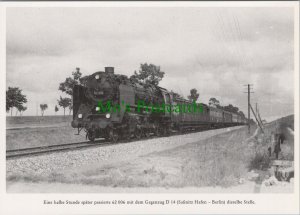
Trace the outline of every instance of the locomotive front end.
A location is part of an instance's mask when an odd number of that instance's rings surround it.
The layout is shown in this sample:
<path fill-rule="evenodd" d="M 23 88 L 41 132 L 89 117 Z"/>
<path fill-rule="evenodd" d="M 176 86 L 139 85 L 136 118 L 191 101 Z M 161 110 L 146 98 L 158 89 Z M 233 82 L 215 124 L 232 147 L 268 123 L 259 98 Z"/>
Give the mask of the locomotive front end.
<path fill-rule="evenodd" d="M 114 117 L 112 112 L 111 114 L 111 103 L 118 103 L 118 89 L 115 83 L 114 76 L 114 67 L 105 67 L 105 72 L 100 71 L 93 74 L 89 76 L 82 78 L 83 86 L 76 85 L 73 90 L 73 116 L 72 127 L 78 129 L 78 134 L 82 128 L 87 132 L 87 136 L 90 140 L 94 140 L 97 137 L 107 137 L 106 128 L 110 126 Z"/>

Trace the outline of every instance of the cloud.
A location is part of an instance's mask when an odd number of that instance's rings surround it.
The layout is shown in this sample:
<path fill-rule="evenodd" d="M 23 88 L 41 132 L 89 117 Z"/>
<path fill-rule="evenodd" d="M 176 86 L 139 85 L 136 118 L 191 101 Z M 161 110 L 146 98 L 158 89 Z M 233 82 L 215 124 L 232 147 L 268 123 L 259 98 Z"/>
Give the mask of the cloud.
<path fill-rule="evenodd" d="M 58 86 L 78 66 L 85 75 L 101 70 L 106 66 L 114 66 L 116 73 L 131 75 L 133 71 L 138 69 L 140 63 L 153 63 L 161 66 L 166 75 L 161 84 L 165 88 L 174 90 L 186 96 L 191 88 L 197 88 L 200 93 L 200 101 L 206 103 L 210 97 L 216 97 L 225 105 L 232 103 L 244 111 L 248 110 L 246 96 L 243 92 L 244 84 L 250 83 L 254 85 L 255 93 L 252 98 L 254 102 L 259 102 L 266 117 L 270 116 L 282 115 L 284 111 L 290 113 L 293 102 L 293 85 L 289 84 L 293 79 L 294 40 L 293 35 L 293 8 L 287 8 L 177 8 L 7 8 L 7 86 L 20 86 L 28 94 L 30 106 L 26 114 L 35 114 L 36 103 L 48 103 L 54 106 L 57 99 L 62 93 L 58 91 Z"/>

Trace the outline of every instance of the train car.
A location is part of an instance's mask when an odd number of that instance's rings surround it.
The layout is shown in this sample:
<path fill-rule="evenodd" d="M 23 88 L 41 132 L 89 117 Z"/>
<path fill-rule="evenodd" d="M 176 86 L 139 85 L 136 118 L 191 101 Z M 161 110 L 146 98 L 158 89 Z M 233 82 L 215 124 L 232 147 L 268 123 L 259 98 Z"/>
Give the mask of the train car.
<path fill-rule="evenodd" d="M 180 130 L 184 129 L 193 128 L 198 128 L 207 127 L 209 123 L 210 119 L 209 114 L 209 107 L 206 105 L 202 103 L 195 103 L 185 99 L 176 97 L 173 96 L 172 104 L 174 108 L 175 107 L 178 106 L 180 110 L 176 111 L 172 111 L 171 118 L 171 120 L 173 124 L 173 128 Z"/>
<path fill-rule="evenodd" d="M 240 124 L 244 123 L 242 121 L 242 116 L 238 114 L 238 123 Z"/>
<path fill-rule="evenodd" d="M 248 120 L 244 117 L 242 117 L 242 124 L 247 124 L 248 122 Z"/>
<path fill-rule="evenodd" d="M 238 124 L 238 114 L 234 113 L 232 113 L 232 123 L 234 124 Z"/>
<path fill-rule="evenodd" d="M 232 116 L 231 112 L 225 111 L 223 109 L 223 121 L 226 126 L 227 124 L 232 123 Z"/>
<path fill-rule="evenodd" d="M 213 107 L 209 107 L 209 111 L 210 121 L 212 123 L 219 123 L 223 122 L 223 111 L 220 109 Z"/>

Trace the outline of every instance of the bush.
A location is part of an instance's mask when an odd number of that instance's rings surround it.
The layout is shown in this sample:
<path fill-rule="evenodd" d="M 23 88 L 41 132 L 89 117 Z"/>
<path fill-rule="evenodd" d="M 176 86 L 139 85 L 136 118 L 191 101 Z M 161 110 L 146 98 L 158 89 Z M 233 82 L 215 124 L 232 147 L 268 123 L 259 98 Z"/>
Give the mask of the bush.
<path fill-rule="evenodd" d="M 259 152 L 261 153 L 256 153 L 254 157 L 250 160 L 249 169 L 250 170 L 254 169 L 261 170 L 267 170 L 270 166 L 271 160 L 269 156 L 265 153 L 263 153 Z"/>

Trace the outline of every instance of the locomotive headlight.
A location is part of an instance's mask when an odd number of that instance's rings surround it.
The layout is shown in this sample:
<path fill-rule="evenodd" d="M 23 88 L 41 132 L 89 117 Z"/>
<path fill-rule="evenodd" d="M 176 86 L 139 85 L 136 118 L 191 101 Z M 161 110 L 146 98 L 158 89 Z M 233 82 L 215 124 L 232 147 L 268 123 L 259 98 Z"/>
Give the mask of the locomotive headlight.
<path fill-rule="evenodd" d="M 100 111 L 100 107 L 97 106 L 96 109 L 96 111 Z"/>
<path fill-rule="evenodd" d="M 99 80 L 98 79 L 101 77 L 99 75 L 95 75 L 95 79 Z"/>
<path fill-rule="evenodd" d="M 107 119 L 110 118 L 111 115 L 108 113 L 105 115 Z"/>
<path fill-rule="evenodd" d="M 78 114 L 78 118 L 82 119 L 80 118 L 82 118 L 82 114 Z"/>

